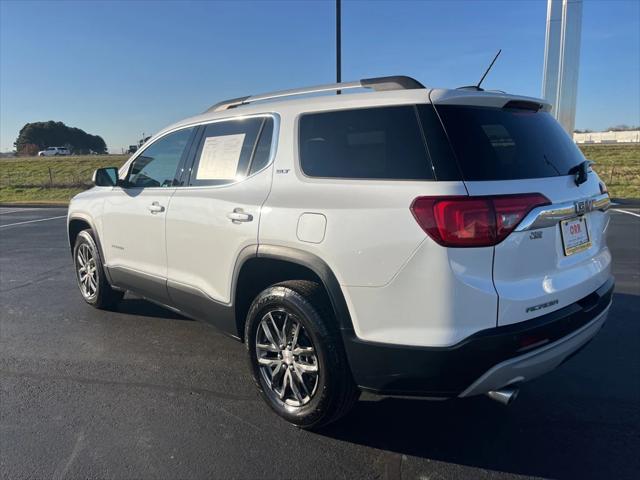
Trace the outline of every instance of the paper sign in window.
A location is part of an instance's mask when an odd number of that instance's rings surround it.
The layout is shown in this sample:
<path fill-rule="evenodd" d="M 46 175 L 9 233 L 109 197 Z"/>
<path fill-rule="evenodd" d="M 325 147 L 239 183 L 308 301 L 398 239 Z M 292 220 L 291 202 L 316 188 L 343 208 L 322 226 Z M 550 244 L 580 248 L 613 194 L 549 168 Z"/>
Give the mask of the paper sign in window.
<path fill-rule="evenodd" d="M 239 134 L 210 137 L 206 137 L 200 156 L 196 179 L 201 180 L 226 179 L 231 179 L 235 178 L 238 165 L 245 137 L 245 133 Z"/>

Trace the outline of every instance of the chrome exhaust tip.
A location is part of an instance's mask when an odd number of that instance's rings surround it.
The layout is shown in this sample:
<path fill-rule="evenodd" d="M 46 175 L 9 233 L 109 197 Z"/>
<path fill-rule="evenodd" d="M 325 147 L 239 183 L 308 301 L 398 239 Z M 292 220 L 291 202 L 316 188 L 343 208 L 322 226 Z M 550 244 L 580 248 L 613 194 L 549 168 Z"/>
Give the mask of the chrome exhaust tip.
<path fill-rule="evenodd" d="M 506 387 L 499 390 L 490 391 L 485 394 L 490 398 L 506 406 L 507 406 L 513 403 L 517 397 L 519 393 L 519 389 L 517 388 Z"/>

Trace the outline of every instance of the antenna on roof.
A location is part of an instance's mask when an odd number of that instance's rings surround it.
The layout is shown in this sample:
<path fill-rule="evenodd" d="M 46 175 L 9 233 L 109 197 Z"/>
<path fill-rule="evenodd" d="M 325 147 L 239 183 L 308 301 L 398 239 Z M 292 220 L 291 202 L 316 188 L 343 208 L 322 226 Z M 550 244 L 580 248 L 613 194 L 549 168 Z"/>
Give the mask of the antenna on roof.
<path fill-rule="evenodd" d="M 480 86 L 491 69 L 499 56 L 501 52 L 500 48 L 497 53 L 493 59 L 491 63 L 485 72 L 476 86 L 477 90 L 481 90 Z"/>
<path fill-rule="evenodd" d="M 493 59 L 491 63 L 484 73 L 477 85 L 475 85 L 460 87 L 457 89 L 465 89 L 469 90 L 484 91 L 482 90 L 481 85 L 487 75 L 493 66 L 501 52 L 500 48 L 497 53 Z"/>

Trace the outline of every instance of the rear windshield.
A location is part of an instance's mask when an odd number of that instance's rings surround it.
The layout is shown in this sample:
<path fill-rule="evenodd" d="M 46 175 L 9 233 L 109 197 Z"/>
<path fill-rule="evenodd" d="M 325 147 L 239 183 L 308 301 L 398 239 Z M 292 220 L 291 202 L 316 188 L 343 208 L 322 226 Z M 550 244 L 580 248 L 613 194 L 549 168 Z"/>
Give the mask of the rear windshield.
<path fill-rule="evenodd" d="M 300 156 L 302 170 L 307 176 L 320 177 L 364 179 L 432 180 L 434 177 L 414 105 L 408 106 L 380 107 L 306 114 L 301 117 L 299 126 Z"/>
<path fill-rule="evenodd" d="M 518 109 L 504 109 L 484 107 L 441 105 L 436 107 L 441 118 L 456 156 L 464 180 L 502 180 L 550 177 L 568 175 L 570 169 L 585 160 L 581 152 L 555 119 L 547 112 Z"/>

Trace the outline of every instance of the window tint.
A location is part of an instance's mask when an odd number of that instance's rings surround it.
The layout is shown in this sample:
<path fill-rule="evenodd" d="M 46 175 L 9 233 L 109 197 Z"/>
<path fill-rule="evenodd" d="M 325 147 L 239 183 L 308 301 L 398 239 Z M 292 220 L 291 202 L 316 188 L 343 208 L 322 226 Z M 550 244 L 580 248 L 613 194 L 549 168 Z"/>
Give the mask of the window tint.
<path fill-rule="evenodd" d="M 174 132 L 163 137 L 147 147 L 133 162 L 127 178 L 128 187 L 164 187 L 173 186 L 177 181 L 176 176 L 179 163 L 193 131 L 193 127 Z"/>
<path fill-rule="evenodd" d="M 251 162 L 250 175 L 260 170 L 266 166 L 269 160 L 271 152 L 271 147 L 273 132 L 273 119 L 269 116 L 265 121 L 264 125 L 260 134 L 260 137 L 256 146 L 253 161 Z"/>
<path fill-rule="evenodd" d="M 465 180 L 501 180 L 538 178 L 568 175 L 571 168 L 585 160 L 578 148 L 554 118 L 547 112 L 518 109 L 503 109 L 483 107 L 442 105 L 436 107 L 441 117 Z"/>
<path fill-rule="evenodd" d="M 417 105 L 420 121 L 425 138 L 429 155 L 433 166 L 436 180 L 441 181 L 461 181 L 461 175 L 456 160 L 441 122 L 432 104 Z"/>
<path fill-rule="evenodd" d="M 265 117 L 256 117 L 254 118 L 236 119 L 218 122 L 206 125 L 196 153 L 194 165 L 192 171 L 190 185 L 217 185 L 229 183 L 239 180 L 247 176 L 255 146 Z"/>
<path fill-rule="evenodd" d="M 415 106 L 399 106 L 337 111 L 302 115 L 300 122 L 300 148 L 301 168 L 306 175 L 317 177 L 330 177 L 374 179 L 430 180 L 434 177 L 417 119 Z"/>

